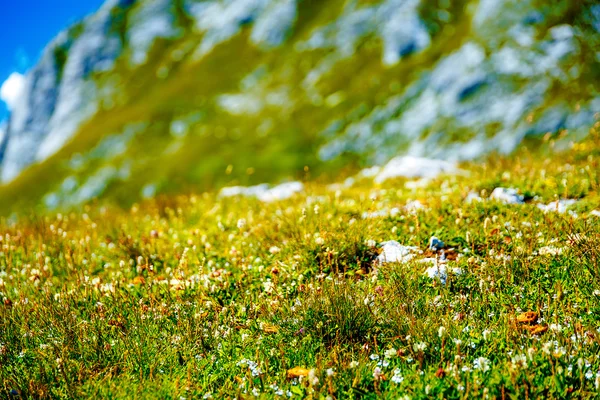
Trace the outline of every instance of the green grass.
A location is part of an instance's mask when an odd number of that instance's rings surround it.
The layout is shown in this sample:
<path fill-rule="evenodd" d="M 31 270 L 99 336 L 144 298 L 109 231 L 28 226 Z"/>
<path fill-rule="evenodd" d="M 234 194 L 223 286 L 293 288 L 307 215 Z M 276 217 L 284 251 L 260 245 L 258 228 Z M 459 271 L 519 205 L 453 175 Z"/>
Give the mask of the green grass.
<path fill-rule="evenodd" d="M 593 129 L 587 139 L 560 153 L 551 151 L 556 139 L 524 146 L 512 156 L 493 155 L 483 162 L 462 164 L 465 174 L 441 177 L 418 189 L 405 189 L 405 178 L 378 185 L 368 180 L 335 193 L 319 182 L 309 181 L 305 192 L 282 202 L 264 203 L 248 198 L 223 199 L 211 193 L 161 197 L 123 209 L 103 200 L 61 214 L 35 213 L 0 222 L 0 393 L 6 398 L 200 398 L 211 392 L 213 398 L 278 398 L 278 393 L 295 398 L 597 398 L 600 381 L 599 263 L 600 219 L 589 212 L 600 208 L 600 135 Z M 449 275 L 446 285 L 425 275 L 424 257 L 436 256 L 426 246 L 432 234 L 445 241 L 449 267 L 462 268 L 462 275 Z M 531 200 L 521 205 L 504 205 L 489 200 L 467 204 L 463 200 L 469 191 L 484 192 L 484 198 L 497 186 L 517 188 Z M 378 244 L 391 239 L 423 251 L 407 263 L 377 264 Z M 399 207 L 418 198 L 427 208 L 414 213 L 403 210 L 393 217 L 362 219 L 362 213 Z M 543 213 L 535 203 L 548 203 L 558 197 L 578 198 L 572 214 Z M 517 318 L 525 311 L 537 312 L 538 319 L 529 324 L 543 332 L 531 334 Z M 309 375 L 298 379 L 287 372 L 294 367 L 304 367 Z"/>

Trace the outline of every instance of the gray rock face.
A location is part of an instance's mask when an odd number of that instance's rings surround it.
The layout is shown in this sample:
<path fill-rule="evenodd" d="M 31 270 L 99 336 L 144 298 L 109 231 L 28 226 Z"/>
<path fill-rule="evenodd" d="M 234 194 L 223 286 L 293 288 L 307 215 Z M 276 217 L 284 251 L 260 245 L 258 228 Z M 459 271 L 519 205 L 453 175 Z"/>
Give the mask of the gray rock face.
<path fill-rule="evenodd" d="M 0 123 L 0 160 L 2 160 L 4 152 L 4 146 L 7 129 L 7 124 L 5 123 Z"/>
<path fill-rule="evenodd" d="M 206 102 L 231 118 L 257 119 L 259 130 L 289 132 L 287 117 L 314 108 L 333 110 L 329 119 L 315 123 L 314 130 L 322 132 L 319 155 L 324 161 L 346 154 L 359 154 L 365 162 L 382 164 L 400 154 L 453 161 L 477 157 L 489 151 L 511 152 L 525 136 L 541 135 L 563 129 L 579 132 L 594 124 L 594 114 L 600 112 L 600 98 L 595 82 L 586 86 L 593 88 L 574 110 L 569 98 L 553 98 L 558 89 L 581 85 L 582 78 L 600 66 L 600 6 L 594 5 L 584 10 L 585 29 L 571 17 L 549 15 L 553 7 L 540 7 L 539 0 L 471 0 L 465 8 L 453 1 L 401 0 L 358 1 L 348 0 L 341 4 L 324 3 L 315 21 L 297 21 L 305 4 L 296 0 L 107 0 L 98 12 L 58 36 L 46 48 L 38 64 L 27 74 L 24 93 L 15 106 L 6 127 L 0 127 L 0 182 L 12 181 L 27 166 L 44 160 L 59 151 L 101 106 L 119 108 L 129 100 L 117 92 L 127 85 L 116 72 L 100 84 L 94 80 L 95 73 L 112 71 L 119 56 L 134 75 L 142 65 L 156 69 L 156 77 L 178 79 L 178 68 L 170 69 L 170 61 L 197 66 L 209 58 L 216 46 L 223 45 L 240 33 L 248 34 L 248 44 L 267 54 L 281 51 L 281 56 L 252 60 L 254 71 L 241 80 L 237 89 L 227 93 L 212 93 Z M 70 184 L 62 191 L 72 198 L 85 199 L 102 191 L 107 180 L 126 175 L 127 166 L 94 170 L 95 184 L 85 185 L 83 178 L 76 183 L 89 190 L 78 196 Z M 204 109 L 190 109 L 182 98 L 181 115 L 163 116 L 174 141 L 189 137 L 200 119 L 186 120 L 185 115 L 203 114 Z M 370 93 L 364 98 L 347 92 L 336 72 L 352 66 L 352 87 L 369 87 Z M 150 54 L 158 38 L 166 41 L 164 58 L 157 52 Z M 239 63 L 241 72 L 247 66 L 236 58 L 236 48 L 224 62 Z M 448 46 L 437 46 L 441 36 L 450 37 Z M 48 203 L 64 202 L 58 195 Z M 292 35 L 297 26 L 303 30 Z M 567 9 L 567 0 L 560 0 Z"/>
<path fill-rule="evenodd" d="M 420 18 L 417 11 L 420 1 L 416 0 L 387 0 L 377 11 L 377 23 L 382 25 L 379 33 L 384 43 L 383 62 L 386 65 L 393 65 L 399 62 L 403 57 L 419 51 L 429 46 L 430 42 L 430 36 L 424 24 Z"/>
<path fill-rule="evenodd" d="M 330 129 L 323 136 L 335 137 L 320 149 L 321 159 L 331 159 L 348 152 L 369 155 L 371 162 L 381 164 L 401 151 L 413 155 L 455 160 L 472 159 L 490 151 L 511 152 L 525 136 L 556 131 L 569 125 L 570 129 L 588 129 L 593 123 L 592 113 L 599 111 L 596 101 L 583 106 L 583 111 L 573 115 L 565 104 L 551 107 L 533 124 L 525 123 L 526 116 L 543 109 L 553 85 L 563 85 L 578 80 L 577 58 L 581 52 L 581 42 L 587 40 L 571 26 L 565 24 L 553 26 L 546 30 L 538 25 L 546 18 L 535 9 L 530 1 L 498 0 L 481 0 L 472 20 L 477 40 L 467 41 L 457 50 L 439 59 L 428 73 L 412 84 L 400 95 L 392 96 L 359 121 L 336 124 L 344 129 L 332 134 Z M 468 140 L 446 140 L 447 135 L 459 130 L 468 130 L 476 133 Z M 496 134 L 484 133 L 489 125 L 495 125 Z M 415 25 L 412 30 L 414 37 L 420 37 Z"/>
<path fill-rule="evenodd" d="M 176 1 L 168 0 L 107 0 L 100 10 L 74 27 L 62 33 L 48 45 L 37 65 L 27 74 L 25 92 L 12 112 L 8 126 L 0 139 L 0 181 L 7 182 L 13 179 L 27 166 L 37 161 L 42 161 L 52 155 L 66 144 L 82 123 L 97 112 L 100 95 L 99 89 L 90 77 L 94 73 L 112 70 L 115 61 L 127 46 L 130 65 L 134 68 L 146 62 L 149 50 L 157 38 L 173 39 L 184 33 L 177 25 Z M 275 1 L 271 0 L 197 1 L 184 0 L 184 8 L 196 21 L 196 29 L 204 34 L 204 39 L 198 47 L 198 54 L 208 53 L 213 47 L 237 34 L 243 25 L 254 23 L 251 39 L 256 46 L 271 48 L 281 45 L 293 27 L 297 14 L 296 0 Z"/>
<path fill-rule="evenodd" d="M 394 65 L 407 55 L 418 52 L 428 47 L 430 43 L 430 36 L 418 13 L 419 0 L 385 0 L 379 4 L 368 7 L 358 6 L 354 2 L 350 2 L 341 16 L 337 19 L 321 28 L 316 29 L 308 41 L 299 44 L 297 48 L 301 50 L 331 49 L 336 50 L 338 58 L 346 58 L 353 55 L 360 40 L 370 35 L 374 35 L 380 38 L 383 43 L 382 62 L 386 65 Z"/>
<path fill-rule="evenodd" d="M 49 131 L 40 145 L 36 157 L 39 161 L 45 159 L 61 148 L 76 131 L 80 124 L 95 113 L 97 109 L 96 98 L 96 86 L 90 78 L 91 73 L 107 71 L 112 68 L 116 59 L 120 55 L 123 46 L 120 36 L 113 29 L 114 16 L 110 14 L 114 7 L 108 7 L 113 1 L 102 7 L 99 12 L 88 18 L 83 23 L 82 33 L 73 42 L 63 69 L 53 114 L 49 122 Z"/>
<path fill-rule="evenodd" d="M 224 42 L 239 33 L 242 27 L 249 24 L 253 24 L 251 39 L 253 43 L 261 47 L 269 48 L 281 45 L 296 21 L 297 7 L 296 0 L 236 0 L 224 1 L 211 0 L 207 1 L 189 0 L 184 0 L 184 7 L 187 12 L 195 21 L 195 30 L 203 34 L 203 39 L 196 51 L 196 57 L 200 58 L 207 54 L 217 45 Z"/>
<path fill-rule="evenodd" d="M 296 0 L 282 0 L 266 8 L 264 12 L 257 19 L 252 32 L 251 37 L 252 42 L 257 45 L 268 49 L 279 46 L 284 42 L 291 30 L 295 22 L 297 15 L 297 9 Z"/>
<path fill-rule="evenodd" d="M 44 52 L 40 61 L 27 76 L 23 95 L 19 100 L 12 111 L 6 133 L 2 161 L 2 181 L 9 181 L 18 174 L 20 170 L 34 161 L 38 150 L 48 131 L 47 125 L 53 114 L 56 106 L 58 95 L 58 88 L 61 72 L 55 55 L 60 53 L 65 54 L 69 49 L 71 45 L 67 32 L 64 32 L 51 43 Z"/>
<path fill-rule="evenodd" d="M 130 61 L 133 66 L 137 66 L 146 62 L 148 53 L 152 45 L 157 38 L 173 38 L 183 33 L 176 25 L 174 3 L 172 0 L 147 0 L 138 2 L 132 9 L 128 16 L 127 38 L 129 47 L 132 51 Z"/>
<path fill-rule="evenodd" d="M 4 156 L 0 159 L 2 163 L 1 180 L 5 182 L 12 180 L 23 168 L 36 161 L 43 160 L 58 151 L 75 133 L 80 124 L 96 112 L 96 86 L 90 78 L 91 73 L 106 71 L 112 68 L 114 62 L 121 52 L 123 45 L 114 25 L 120 10 L 124 10 L 129 4 L 129 0 L 108 0 L 97 13 L 87 18 L 81 23 L 62 33 L 46 47 L 39 63 L 27 74 L 24 94 L 12 112 L 6 136 Z"/>

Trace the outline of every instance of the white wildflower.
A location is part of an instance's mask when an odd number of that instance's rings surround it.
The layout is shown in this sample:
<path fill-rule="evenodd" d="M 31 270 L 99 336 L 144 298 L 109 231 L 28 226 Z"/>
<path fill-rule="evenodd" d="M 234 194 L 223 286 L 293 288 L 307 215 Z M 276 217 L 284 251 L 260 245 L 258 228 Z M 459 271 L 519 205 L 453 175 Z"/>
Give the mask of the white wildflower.
<path fill-rule="evenodd" d="M 380 367 L 376 367 L 373 372 L 373 378 L 376 380 L 380 380 L 383 375 L 383 373 Z"/>
<path fill-rule="evenodd" d="M 480 370 L 483 372 L 489 371 L 490 367 L 490 360 L 484 357 L 478 357 L 474 362 L 474 368 Z"/>
<path fill-rule="evenodd" d="M 270 246 L 269 252 L 272 254 L 276 254 L 280 252 L 281 250 L 280 248 L 276 246 L 272 246 L 271 248 Z"/>
<path fill-rule="evenodd" d="M 420 343 L 415 343 L 413 346 L 414 351 L 423 351 L 427 348 L 427 344 L 424 342 L 418 342 Z"/>
<path fill-rule="evenodd" d="M 397 354 L 397 350 L 393 348 L 390 348 L 384 352 L 384 356 L 387 358 L 392 358 L 396 356 Z"/>
<path fill-rule="evenodd" d="M 401 373 L 400 369 L 395 369 L 392 377 L 391 380 L 393 383 L 400 384 L 404 379 L 404 378 L 401 374 Z"/>
<path fill-rule="evenodd" d="M 446 328 L 444 326 L 440 326 L 438 329 L 438 335 L 441 339 L 443 337 L 446 331 Z"/>
<path fill-rule="evenodd" d="M 316 371 L 315 369 L 311 369 L 309 372 L 308 377 L 308 381 L 311 386 L 316 386 L 319 382 L 319 380 L 317 376 L 316 375 Z"/>

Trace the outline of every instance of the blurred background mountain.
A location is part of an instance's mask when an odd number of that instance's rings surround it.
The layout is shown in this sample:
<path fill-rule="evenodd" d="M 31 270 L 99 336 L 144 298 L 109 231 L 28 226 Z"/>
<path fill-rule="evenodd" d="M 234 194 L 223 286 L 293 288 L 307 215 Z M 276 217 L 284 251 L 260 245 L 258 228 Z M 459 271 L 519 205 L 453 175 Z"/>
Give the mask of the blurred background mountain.
<path fill-rule="evenodd" d="M 585 136 L 600 111 L 600 5 L 590 0 L 239 0 L 108 0 L 94 13 L 62 32 L 48 44 L 37 64 L 22 78 L 16 75 L 3 84 L 3 99 L 9 104 L 10 116 L 0 127 L 0 210 L 6 212 L 25 207 L 64 208 L 102 197 L 125 205 L 161 193 L 204 190 L 235 184 L 247 185 L 308 177 L 336 177 L 370 165 L 381 164 L 400 153 L 446 160 L 474 159 L 490 152 L 510 152 L 524 140 L 538 140 L 545 135 Z"/>

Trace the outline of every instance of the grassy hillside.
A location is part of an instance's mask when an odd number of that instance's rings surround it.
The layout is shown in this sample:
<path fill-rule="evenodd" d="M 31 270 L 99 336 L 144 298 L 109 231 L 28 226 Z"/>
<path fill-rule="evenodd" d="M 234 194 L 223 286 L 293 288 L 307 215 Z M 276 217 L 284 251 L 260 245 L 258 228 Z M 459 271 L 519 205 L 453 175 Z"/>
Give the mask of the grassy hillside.
<path fill-rule="evenodd" d="M 203 55 L 197 50 L 211 32 L 198 30 L 184 0 L 176 0 L 171 11 L 181 35 L 154 41 L 146 64 L 133 66 L 127 45 L 113 69 L 89 77 L 97 87 L 98 110 L 57 154 L 26 169 L 17 179 L 0 187 L 0 398 L 216 398 L 402 399 L 539 398 L 600 398 L 600 112 L 600 38 L 592 1 L 504 1 L 430 0 L 420 2 L 400 27 L 383 24 L 394 0 L 301 0 L 296 20 L 283 46 L 270 47 L 253 43 L 254 19 L 239 21 L 238 32 Z M 455 171 L 427 179 L 380 179 L 360 170 L 406 153 L 427 157 L 428 172 L 436 170 L 436 157 L 459 161 Z M 293 196 L 225 196 L 220 187 L 301 180 Z M 111 25 L 126 43 L 130 18 L 140 4 L 127 3 L 127 8 L 113 10 Z M 53 54 L 60 80 L 71 55 L 68 42 Z M 387 35 L 396 30 L 401 44 L 390 57 Z M 67 35 L 85 34 L 85 24 L 77 24 Z M 420 40 L 400 41 L 416 32 Z M 400 31 L 413 23 L 415 32 Z"/>
<path fill-rule="evenodd" d="M 236 184 L 252 184 L 310 177 L 331 180 L 405 151 L 420 140 L 443 148 L 488 138 L 517 135 L 529 125 L 534 132 L 539 121 L 544 121 L 546 110 L 584 115 L 588 103 L 598 93 L 597 64 L 593 55 L 598 46 L 587 11 L 591 2 L 559 2 L 549 9 L 533 1 L 521 5 L 523 9 L 539 10 L 545 21 L 536 27 L 537 40 L 547 39 L 546 29 L 571 23 L 577 32 L 578 53 L 559 67 L 566 70 L 576 65 L 579 76 L 565 84 L 564 77 L 496 78 L 498 87 L 520 94 L 537 81 L 549 87 L 546 98 L 528 114 L 517 119 L 518 125 L 512 130 L 493 120 L 483 125 L 462 126 L 450 117 L 439 117 L 415 139 L 399 128 L 390 129 L 389 122 L 400 119 L 404 112 L 418 116 L 419 110 L 410 110 L 417 98 L 412 92 L 427 84 L 428 77 L 439 63 L 468 43 L 480 43 L 491 58 L 495 49 L 489 47 L 488 38 L 497 36 L 500 44 L 511 43 L 502 20 L 489 25 L 487 34 L 476 31 L 473 19 L 480 4 L 474 1 L 424 1 L 417 12 L 431 36 L 431 46 L 406 56 L 398 64 L 386 66 L 382 63 L 383 41 L 372 33 L 357 38 L 351 56 L 340 56 L 339 51 L 326 48 L 305 49 L 310 38 L 351 11 L 377 6 L 381 1 L 305 0 L 299 3 L 297 21 L 284 46 L 266 50 L 249 43 L 251 25 L 242 26 L 240 33 L 218 46 L 207 55 L 198 58 L 195 49 L 205 36 L 192 28 L 193 22 L 177 2 L 177 22 L 184 32 L 179 38 L 156 40 L 145 65 L 132 67 L 129 61 L 130 49 L 125 51 L 114 70 L 95 75 L 100 101 L 100 111 L 82 126 L 70 142 L 52 157 L 25 170 L 16 180 L 0 187 L 0 212 L 4 215 L 21 210 L 67 209 L 100 198 L 127 207 L 147 194 L 196 192 Z M 341 144 L 342 149 L 336 157 L 326 161 L 318 152 L 331 143 Z M 365 125 L 371 130 L 366 143 L 358 142 L 353 129 Z M 489 105 L 499 101 L 495 89 L 480 96 L 490 96 Z M 396 109 L 387 109 L 398 102 L 406 104 Z M 509 20 L 519 7 L 503 16 Z M 121 26 L 126 37 L 126 17 Z M 62 62 L 69 54 L 60 54 Z M 517 7 L 510 2 L 506 9 Z"/>
<path fill-rule="evenodd" d="M 436 178 L 428 182 L 398 179 L 378 184 L 367 178 L 348 188 L 335 189 L 314 182 L 304 192 L 284 202 L 262 203 L 250 198 L 220 198 L 212 194 L 160 197 L 125 208 L 90 205 L 78 212 L 31 216 L 18 222 L 2 220 L 0 260 L 0 389 L 4 397 L 21 398 L 290 398 L 597 398 L 600 384 L 599 282 L 600 200 L 600 136 L 596 127 L 584 141 L 549 139 L 531 151 L 525 146 L 511 156 L 491 156 L 483 163 L 464 163 L 461 174 Z M 504 204 L 489 197 L 496 187 L 516 188 L 524 204 Z M 410 247 L 397 262 L 391 262 L 388 240 Z M 559 213 L 557 204 L 544 211 L 538 207 L 559 199 L 577 200 Z M 429 249 L 431 235 L 445 242 Z"/>

